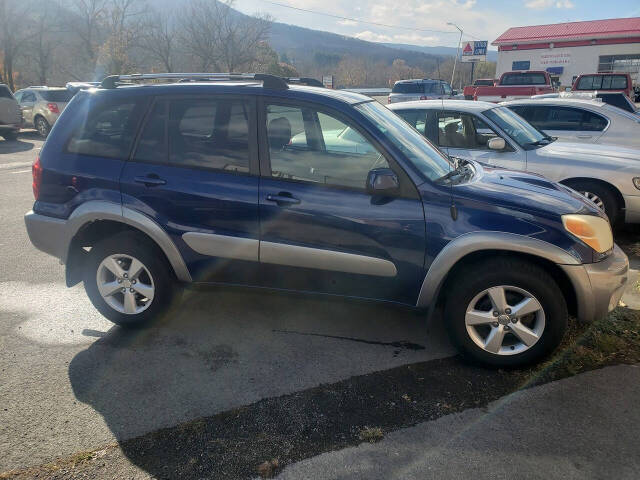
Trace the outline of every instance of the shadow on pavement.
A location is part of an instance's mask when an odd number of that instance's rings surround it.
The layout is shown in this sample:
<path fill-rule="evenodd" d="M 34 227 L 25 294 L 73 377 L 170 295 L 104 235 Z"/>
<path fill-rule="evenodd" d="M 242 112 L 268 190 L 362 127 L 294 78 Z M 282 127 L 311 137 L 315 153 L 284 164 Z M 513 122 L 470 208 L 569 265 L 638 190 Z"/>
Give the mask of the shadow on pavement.
<path fill-rule="evenodd" d="M 272 399 L 318 386 L 342 381 L 355 376 L 449 356 L 454 353 L 439 325 L 435 323 L 427 330 L 422 314 L 386 305 L 301 296 L 228 290 L 211 292 L 187 291 L 182 302 L 170 317 L 147 329 L 132 331 L 114 327 L 107 332 L 85 331 L 84 335 L 98 338 L 89 348 L 77 354 L 69 365 L 69 377 L 76 398 L 99 412 L 131 461 L 144 468 L 147 462 L 137 449 L 128 451 L 124 444 L 127 439 L 194 419 L 218 414 L 268 398 Z M 164 477 L 163 471 L 150 471 L 153 475 Z M 189 462 L 190 458 L 173 460 Z"/>
<path fill-rule="evenodd" d="M 34 144 L 29 142 L 23 141 L 19 138 L 18 140 L 6 140 L 0 141 L 0 154 L 8 154 L 28 151 L 34 149 Z"/>

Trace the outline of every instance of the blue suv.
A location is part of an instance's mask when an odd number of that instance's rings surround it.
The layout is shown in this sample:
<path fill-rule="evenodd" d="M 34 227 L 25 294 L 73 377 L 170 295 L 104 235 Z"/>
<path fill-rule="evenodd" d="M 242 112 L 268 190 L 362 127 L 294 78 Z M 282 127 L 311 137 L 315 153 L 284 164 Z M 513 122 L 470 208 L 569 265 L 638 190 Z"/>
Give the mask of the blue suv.
<path fill-rule="evenodd" d="M 363 95 L 305 85 L 306 81 L 261 75 L 192 74 L 155 74 L 107 77 L 101 87 L 79 92 L 56 123 L 32 169 L 35 204 L 25 219 L 31 241 L 37 248 L 62 259 L 69 287 L 83 281 L 88 296 L 101 314 L 121 326 L 136 326 L 167 313 L 183 283 L 226 284 L 374 299 L 422 309 L 426 318 L 440 311 L 454 344 L 468 357 L 493 366 L 521 365 L 539 360 L 561 342 L 570 314 L 585 322 L 600 318 L 617 306 L 627 281 L 628 259 L 615 244 L 607 216 L 575 191 L 536 175 L 448 158 L 393 112 Z"/>

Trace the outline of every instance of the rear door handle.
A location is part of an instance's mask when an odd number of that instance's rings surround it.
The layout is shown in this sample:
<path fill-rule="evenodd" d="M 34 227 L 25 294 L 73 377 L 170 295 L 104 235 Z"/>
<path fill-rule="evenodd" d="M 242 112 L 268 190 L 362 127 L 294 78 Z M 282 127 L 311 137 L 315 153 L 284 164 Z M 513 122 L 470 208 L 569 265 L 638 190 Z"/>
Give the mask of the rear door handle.
<path fill-rule="evenodd" d="M 147 186 L 157 186 L 166 184 L 166 180 L 159 177 L 156 175 L 152 174 L 145 176 L 138 176 L 134 178 L 134 182 L 143 184 Z"/>
<path fill-rule="evenodd" d="M 290 193 L 286 192 L 281 192 L 276 195 L 268 194 L 265 200 L 277 203 L 280 207 L 281 206 L 300 204 L 300 199 L 293 197 Z"/>

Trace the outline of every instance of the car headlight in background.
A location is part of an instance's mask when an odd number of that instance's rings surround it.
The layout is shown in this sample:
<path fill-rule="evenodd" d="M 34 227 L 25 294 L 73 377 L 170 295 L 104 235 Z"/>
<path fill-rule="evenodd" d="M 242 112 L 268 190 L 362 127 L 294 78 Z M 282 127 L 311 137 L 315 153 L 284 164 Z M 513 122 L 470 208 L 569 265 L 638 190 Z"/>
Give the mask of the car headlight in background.
<path fill-rule="evenodd" d="M 633 179 L 633 183 L 636 188 L 640 190 L 640 177 L 634 177 Z"/>
<path fill-rule="evenodd" d="M 613 248 L 613 236 L 611 227 L 608 221 L 601 217 L 589 215 L 570 214 L 562 216 L 563 224 L 566 230 L 578 238 L 599 253 L 607 252 Z"/>

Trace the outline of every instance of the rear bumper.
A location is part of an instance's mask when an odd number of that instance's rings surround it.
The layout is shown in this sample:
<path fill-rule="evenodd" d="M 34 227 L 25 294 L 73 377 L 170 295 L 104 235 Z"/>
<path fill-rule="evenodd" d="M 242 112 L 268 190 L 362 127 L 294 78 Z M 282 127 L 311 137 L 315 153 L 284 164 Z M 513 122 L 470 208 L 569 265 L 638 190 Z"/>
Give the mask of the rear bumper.
<path fill-rule="evenodd" d="M 614 250 L 611 256 L 598 263 L 578 265 L 560 265 L 570 279 L 576 292 L 577 308 L 577 316 L 580 321 L 591 322 L 599 320 L 616 307 L 624 292 L 628 279 L 629 264 L 627 256 L 618 246 L 614 244 Z"/>
<path fill-rule="evenodd" d="M 67 235 L 67 221 L 47 216 L 37 214 L 30 210 L 24 217 L 28 235 L 33 245 L 38 249 L 59 259 L 63 264 L 66 260 L 68 246 Z"/>
<path fill-rule="evenodd" d="M 630 196 L 624 196 L 625 206 L 625 223 L 640 223 L 640 195 L 634 196 L 628 195 Z"/>

